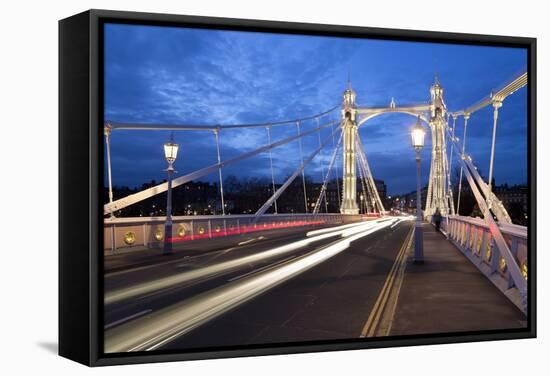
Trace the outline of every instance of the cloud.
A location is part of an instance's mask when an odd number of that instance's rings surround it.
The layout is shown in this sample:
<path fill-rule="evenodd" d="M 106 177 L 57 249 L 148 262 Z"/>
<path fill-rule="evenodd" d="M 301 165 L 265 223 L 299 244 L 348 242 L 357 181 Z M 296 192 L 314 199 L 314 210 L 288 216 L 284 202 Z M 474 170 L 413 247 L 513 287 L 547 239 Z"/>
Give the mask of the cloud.
<path fill-rule="evenodd" d="M 213 125 L 273 122 L 313 115 L 339 104 L 349 72 L 359 105 L 387 105 L 393 96 L 398 104 L 423 103 L 429 100 L 429 88 L 437 72 L 444 87 L 447 106 L 454 111 L 472 104 L 517 72 L 526 62 L 526 53 L 518 49 L 338 38 L 128 25 L 106 25 L 105 38 L 105 119 L 122 122 Z M 386 180 L 389 192 L 396 193 L 414 189 L 414 157 L 409 145 L 409 129 L 415 119 L 409 116 L 393 114 L 377 117 L 361 127 L 360 132 L 374 176 Z M 162 143 L 168 139 L 169 132 L 115 131 L 112 137 L 113 177 L 115 184 L 137 186 L 146 181 L 163 178 Z M 499 181 L 521 182 L 526 180 L 526 96 L 520 91 L 505 102 L 498 130 L 498 155 L 495 173 Z M 181 174 L 216 163 L 216 146 L 213 132 L 176 132 L 176 139 L 181 145 L 180 157 L 176 163 Z M 222 159 L 227 159 L 267 144 L 267 131 L 261 128 L 221 131 L 220 138 Z M 476 161 L 486 166 L 492 122 L 491 108 L 472 116 L 468 145 Z M 299 142 L 294 141 L 273 150 L 273 162 L 276 179 L 280 181 L 300 165 Z M 270 176 L 268 153 L 263 154 L 225 169 L 224 174 Z M 306 169 L 306 173 L 318 179 L 330 161 L 332 142 Z M 272 127 L 272 142 L 297 134 L 296 125 Z M 319 146 L 318 136 L 314 134 L 302 139 L 303 159 Z M 314 120 L 301 123 L 302 133 L 317 126 Z M 329 130 L 323 130 L 321 139 L 329 137 Z M 327 116 L 320 120 L 321 126 L 331 119 Z M 429 163 L 429 150 L 423 159 Z M 205 179 L 216 180 L 215 174 Z M 340 115 L 336 109 L 333 120 Z M 457 135 L 463 128 L 458 124 Z"/>

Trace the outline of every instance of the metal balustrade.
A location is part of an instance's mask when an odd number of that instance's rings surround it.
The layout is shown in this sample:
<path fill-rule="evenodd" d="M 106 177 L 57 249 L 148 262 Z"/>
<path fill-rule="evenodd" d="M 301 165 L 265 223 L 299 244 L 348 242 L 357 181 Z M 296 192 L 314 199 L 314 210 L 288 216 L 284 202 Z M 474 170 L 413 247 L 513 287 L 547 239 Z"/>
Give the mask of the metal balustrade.
<path fill-rule="evenodd" d="M 170 240 L 175 244 L 188 241 L 232 235 L 279 229 L 286 229 L 296 227 L 349 223 L 366 219 L 366 215 L 345 215 L 337 213 L 323 214 L 265 214 L 259 219 L 254 215 L 232 215 L 176 216 L 172 217 L 173 223 Z M 160 248 L 165 239 L 164 228 L 165 216 L 153 217 L 104 218 L 104 253 L 109 254 L 122 251 L 130 251 L 148 248 Z"/>
<path fill-rule="evenodd" d="M 459 216 L 450 216 L 442 218 L 441 229 L 452 243 L 456 245 L 466 257 L 510 299 L 519 308 L 525 311 L 520 294 L 508 269 L 508 265 L 495 244 L 488 225 L 484 219 Z M 528 270 L 528 232 L 527 227 L 504 223 L 499 223 L 498 225 L 503 236 L 514 257 L 514 260 L 521 271 L 523 278 L 527 280 Z"/>

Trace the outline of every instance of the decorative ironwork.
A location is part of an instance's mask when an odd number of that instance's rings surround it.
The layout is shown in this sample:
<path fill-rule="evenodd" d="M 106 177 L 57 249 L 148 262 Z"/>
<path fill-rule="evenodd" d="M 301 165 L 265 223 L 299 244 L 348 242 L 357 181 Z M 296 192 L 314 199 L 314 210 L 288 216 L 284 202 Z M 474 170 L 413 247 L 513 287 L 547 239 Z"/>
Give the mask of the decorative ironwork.
<path fill-rule="evenodd" d="M 133 245 L 135 243 L 136 239 L 136 234 L 132 231 L 127 231 L 124 236 L 124 240 L 125 244 L 129 245 Z"/>
<path fill-rule="evenodd" d="M 161 229 L 157 229 L 154 234 L 154 238 L 158 241 L 162 241 L 164 237 L 164 235 Z"/>
<path fill-rule="evenodd" d="M 507 267 L 506 260 L 501 256 L 499 260 L 499 268 L 501 272 L 505 272 Z"/>
<path fill-rule="evenodd" d="M 484 235 L 482 231 L 481 235 L 479 232 L 478 234 L 476 248 L 476 252 L 479 256 L 481 253 L 481 247 L 483 236 Z"/>
<path fill-rule="evenodd" d="M 492 238 L 488 233 L 487 236 L 485 253 L 487 261 L 490 261 L 492 257 Z"/>
<path fill-rule="evenodd" d="M 521 265 L 521 271 L 524 278 L 526 281 L 528 278 L 528 260 L 526 259 Z"/>

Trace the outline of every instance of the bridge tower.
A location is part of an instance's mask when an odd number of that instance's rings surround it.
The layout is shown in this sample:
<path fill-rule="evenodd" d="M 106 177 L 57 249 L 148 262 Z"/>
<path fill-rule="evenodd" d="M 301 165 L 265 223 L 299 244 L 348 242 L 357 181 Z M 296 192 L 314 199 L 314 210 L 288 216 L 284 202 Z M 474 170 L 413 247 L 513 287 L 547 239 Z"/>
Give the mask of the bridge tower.
<path fill-rule="evenodd" d="M 443 96 L 443 88 L 436 77 L 435 82 L 430 89 L 431 98 L 429 124 L 431 130 L 432 148 L 432 153 L 431 164 L 428 188 L 426 200 L 426 205 L 424 214 L 427 216 L 434 214 L 438 207 L 442 215 L 453 214 L 454 210 L 450 204 L 451 198 L 448 188 L 447 180 L 449 176 L 446 148 L 446 138 L 445 134 L 447 126 L 446 115 L 446 107 Z"/>
<path fill-rule="evenodd" d="M 341 214 L 358 214 L 359 210 L 356 199 L 356 183 L 357 179 L 356 172 L 356 142 L 358 135 L 358 127 L 356 119 L 357 114 L 356 99 L 356 94 L 351 85 L 349 80 L 348 85 L 343 95 L 343 100 L 342 119 L 341 124 L 343 135 L 343 197 L 340 210 Z"/>

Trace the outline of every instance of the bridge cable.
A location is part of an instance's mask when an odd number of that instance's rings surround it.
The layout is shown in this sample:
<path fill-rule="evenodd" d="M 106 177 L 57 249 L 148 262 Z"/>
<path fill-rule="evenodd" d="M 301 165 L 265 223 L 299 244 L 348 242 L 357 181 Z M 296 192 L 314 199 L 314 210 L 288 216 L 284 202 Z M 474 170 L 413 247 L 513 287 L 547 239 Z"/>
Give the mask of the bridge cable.
<path fill-rule="evenodd" d="M 443 135 L 441 136 L 445 139 L 442 143 L 442 147 L 443 149 L 441 154 L 442 158 L 442 162 L 443 166 L 442 166 L 445 176 L 446 180 L 443 187 L 446 191 L 445 199 L 445 203 L 449 210 L 448 214 L 454 214 L 454 204 L 452 200 L 452 192 L 450 180 L 450 175 L 449 162 L 448 158 L 447 149 L 448 137 L 446 136 L 448 132 L 448 124 L 445 120 Z"/>
<path fill-rule="evenodd" d="M 341 194 L 339 180 L 339 173 L 338 168 L 336 165 L 334 174 L 336 179 L 337 194 L 338 208 L 342 207 L 341 206 Z M 332 144 L 333 148 L 336 148 L 335 140 L 334 135 L 334 128 L 333 126 L 335 122 L 331 121 L 332 137 Z M 331 115 L 331 120 L 333 119 L 332 113 Z M 341 123 L 340 126 L 341 128 Z"/>
<path fill-rule="evenodd" d="M 321 198 L 324 196 L 326 203 L 326 188 L 328 184 L 328 180 L 335 164 L 341 145 L 343 136 L 342 131 L 340 134 L 338 143 L 334 149 L 328 169 L 324 178 L 320 193 L 317 199 L 314 210 L 313 214 L 318 214 L 320 206 Z"/>
<path fill-rule="evenodd" d="M 305 209 L 305 213 L 308 213 L 308 204 L 306 187 L 305 176 L 305 169 L 302 169 L 301 173 L 302 177 L 302 181 L 304 198 Z M 299 141 L 300 159 L 302 165 L 303 163 L 303 151 L 302 138 L 300 137 L 298 141 Z M 301 134 L 300 122 L 298 120 L 296 123 L 298 136 L 299 135 Z"/>
<path fill-rule="evenodd" d="M 385 213 L 385 209 L 380 198 L 378 191 L 374 182 L 374 179 L 369 165 L 366 156 L 362 143 L 358 137 L 356 143 L 364 165 L 365 166 L 368 184 L 370 184 L 373 191 L 376 203 L 379 207 L 381 215 Z"/>
<path fill-rule="evenodd" d="M 362 188 L 364 192 L 365 190 L 365 180 L 367 180 L 366 187 L 367 187 L 365 195 L 365 199 L 369 198 L 372 201 L 371 204 L 373 212 L 376 212 L 376 201 L 374 192 L 372 192 L 372 189 L 368 181 L 368 177 L 367 168 L 360 154 L 361 153 L 357 153 L 357 159 L 358 159 L 360 163 L 358 165 L 361 178 L 361 182 L 363 186 Z"/>
<path fill-rule="evenodd" d="M 470 115 L 468 114 L 464 114 L 463 119 L 464 117 L 464 124 L 463 141 L 462 148 L 461 159 L 465 159 L 465 153 L 466 141 L 467 131 L 468 121 L 470 117 Z M 457 207 L 456 214 L 460 216 L 459 208 L 460 210 L 460 203 L 462 186 L 463 174 L 463 167 L 461 163 L 461 165 L 459 179 L 459 184 L 457 198 Z"/>
<path fill-rule="evenodd" d="M 117 129 L 130 130 L 174 130 L 185 131 L 183 130 L 192 131 L 212 131 L 218 129 L 230 129 L 264 127 L 269 126 L 290 125 L 299 122 L 303 122 L 308 120 L 312 120 L 318 117 L 331 113 L 336 109 L 340 107 L 340 104 L 339 104 L 326 111 L 312 115 L 297 119 L 265 123 L 238 124 L 226 125 L 202 125 L 180 124 L 151 124 L 129 123 L 121 123 L 109 121 L 105 122 L 105 126 L 109 126 L 113 130 Z"/>
<path fill-rule="evenodd" d="M 225 209 L 224 194 L 223 185 L 222 170 L 223 166 L 221 163 L 220 145 L 219 140 L 219 130 L 215 130 L 214 132 L 215 134 L 217 153 L 218 169 L 219 181 L 220 195 L 221 199 L 222 215 L 225 216 Z"/>
<path fill-rule="evenodd" d="M 484 204 L 488 204 L 490 200 L 492 203 L 490 210 L 496 216 L 499 223 L 512 223 L 511 219 L 506 210 L 503 204 L 494 193 L 488 190 L 488 185 L 478 172 L 476 167 L 473 163 L 472 156 L 464 154 L 464 158 L 460 158 L 460 162 L 468 169 L 470 174 L 473 178 L 473 182 L 478 186 L 483 195 L 485 195 L 484 200 Z M 459 156 L 460 143 L 456 140 L 452 140 L 455 144 L 455 153 Z M 465 174 L 468 171 L 464 170 Z"/>
<path fill-rule="evenodd" d="M 323 179 L 325 175 L 324 168 L 323 160 L 323 156 L 322 149 L 319 154 L 319 156 L 321 160 L 321 178 Z M 328 213 L 328 205 L 327 200 L 325 195 L 324 199 L 325 213 Z M 318 143 L 319 147 L 320 147 L 322 143 L 321 140 L 321 133 L 320 131 L 317 133 L 318 137 Z M 319 127 L 319 118 L 316 118 L 317 127 Z"/>
<path fill-rule="evenodd" d="M 112 204 L 113 200 L 112 177 L 111 163 L 110 146 L 110 141 L 111 129 L 110 127 L 106 127 L 105 126 L 104 131 L 106 146 L 106 151 L 108 170 L 108 193 L 109 203 Z M 112 210 L 109 216 L 114 217 L 114 213 Z"/>
<path fill-rule="evenodd" d="M 496 137 L 497 124 L 499 108 L 502 107 L 502 101 L 495 99 L 493 102 L 494 111 L 493 114 L 493 120 L 492 139 L 491 148 L 490 161 L 487 193 L 486 194 L 487 196 L 491 193 L 492 189 L 492 179 L 493 173 L 494 157 Z M 489 200 L 489 209 L 492 205 L 492 200 Z"/>
<path fill-rule="evenodd" d="M 272 150 L 270 147 L 269 151 L 270 167 L 271 171 L 272 187 L 272 194 L 276 193 L 275 192 L 274 170 L 273 167 Z M 271 144 L 271 125 L 266 127 L 267 132 L 268 144 Z M 278 214 L 277 200 L 275 200 L 274 203 L 274 214 Z"/>
<path fill-rule="evenodd" d="M 368 213 L 367 203 L 366 205 L 366 203 L 369 197 L 370 197 L 367 190 L 365 186 L 365 180 L 361 158 L 360 158 L 359 154 L 356 154 L 356 162 L 359 167 L 359 172 L 362 191 L 362 195 L 359 197 L 364 199 L 360 200 L 360 215 L 362 210 L 364 215 Z"/>
<path fill-rule="evenodd" d="M 329 123 L 323 125 L 319 128 L 312 129 L 297 135 L 291 136 L 279 141 L 277 141 L 269 145 L 265 145 L 253 150 L 221 162 L 221 163 L 208 166 L 176 178 L 172 182 L 172 187 L 175 188 L 178 186 L 215 172 L 220 166 L 225 167 L 264 152 L 268 150 L 288 143 L 305 136 L 313 133 L 322 129 L 330 127 L 333 124 Z M 167 189 L 167 181 L 157 185 L 129 195 L 104 205 L 104 215 L 108 215 L 110 212 L 122 209 L 126 207 L 166 191 Z"/>
<path fill-rule="evenodd" d="M 455 214 L 454 211 L 454 201 L 452 189 L 451 172 L 452 166 L 453 150 L 454 144 L 452 141 L 453 140 L 455 136 L 456 122 L 457 117 L 456 115 L 452 115 L 453 121 L 452 128 L 451 142 L 449 154 L 449 165 L 447 169 L 448 181 L 448 191 L 450 195 L 450 198 L 451 214 Z M 449 117 L 451 116 L 450 114 Z"/>
<path fill-rule="evenodd" d="M 257 222 L 259 219 L 272 204 L 273 201 L 279 197 L 305 168 L 315 157 L 323 147 L 327 145 L 330 139 L 330 135 L 323 143 L 320 148 L 316 149 L 295 171 L 283 184 L 275 193 L 272 197 L 265 202 L 263 206 L 259 208 L 255 215 L 256 219 L 253 222 Z"/>
<path fill-rule="evenodd" d="M 361 161 L 360 167 L 362 167 L 363 171 L 364 178 L 366 182 L 367 192 L 369 196 L 368 196 L 371 201 L 372 211 L 376 212 L 377 201 L 376 201 L 377 189 L 373 181 L 372 187 L 368 176 L 371 175 L 370 170 L 366 163 L 366 156 L 364 161 L 361 156 L 358 157 Z M 381 213 L 384 211 L 384 208 L 379 205 L 378 212 Z"/>

